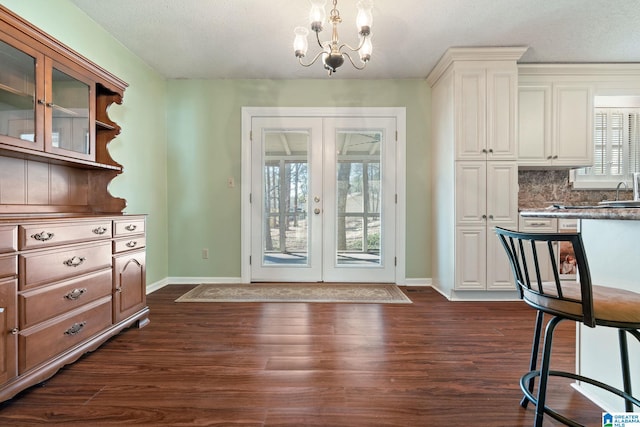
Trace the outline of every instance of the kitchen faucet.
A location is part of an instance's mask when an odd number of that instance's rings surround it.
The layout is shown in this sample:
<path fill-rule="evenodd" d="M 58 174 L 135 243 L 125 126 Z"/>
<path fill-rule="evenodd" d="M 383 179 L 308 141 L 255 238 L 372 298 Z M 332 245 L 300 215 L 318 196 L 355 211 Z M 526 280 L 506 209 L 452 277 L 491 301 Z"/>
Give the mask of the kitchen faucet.
<path fill-rule="evenodd" d="M 616 201 L 620 200 L 619 199 L 619 193 L 621 185 L 624 185 L 625 189 L 628 190 L 628 185 L 623 181 L 622 181 L 618 183 L 616 189 Z M 635 188 L 637 187 L 635 177 L 635 173 L 634 176 L 634 200 L 635 198 L 635 192 L 636 194 Z"/>

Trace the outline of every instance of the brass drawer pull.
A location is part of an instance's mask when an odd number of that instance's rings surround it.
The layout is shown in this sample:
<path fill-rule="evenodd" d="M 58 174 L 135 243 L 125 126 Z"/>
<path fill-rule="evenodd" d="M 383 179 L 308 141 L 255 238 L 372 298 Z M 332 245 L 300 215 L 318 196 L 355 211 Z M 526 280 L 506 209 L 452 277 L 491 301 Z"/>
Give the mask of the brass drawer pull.
<path fill-rule="evenodd" d="M 50 240 L 54 237 L 54 233 L 46 232 L 47 231 L 43 231 L 30 236 L 34 239 L 36 240 L 44 242 Z"/>
<path fill-rule="evenodd" d="M 126 243 L 126 246 L 130 248 L 133 248 L 137 246 L 137 242 L 135 241 L 130 241 Z"/>
<path fill-rule="evenodd" d="M 134 224 L 130 224 L 126 226 L 125 225 L 125 229 L 128 231 L 135 231 L 137 228 L 138 227 Z"/>
<path fill-rule="evenodd" d="M 65 335 L 69 335 L 72 336 L 77 334 L 83 329 L 86 324 L 86 321 L 85 321 L 78 323 L 74 323 L 71 327 L 64 332 Z"/>
<path fill-rule="evenodd" d="M 100 235 L 104 234 L 107 230 L 107 228 L 102 226 L 100 226 L 94 229 L 93 228 L 93 232 L 98 235 Z"/>
<path fill-rule="evenodd" d="M 74 257 L 63 262 L 66 266 L 73 267 L 77 267 L 81 265 L 86 259 L 87 258 L 83 257 L 74 256 Z"/>
<path fill-rule="evenodd" d="M 83 294 L 87 292 L 87 288 L 79 288 L 81 289 L 76 288 L 71 291 L 65 295 L 65 298 L 69 300 L 76 300 Z"/>

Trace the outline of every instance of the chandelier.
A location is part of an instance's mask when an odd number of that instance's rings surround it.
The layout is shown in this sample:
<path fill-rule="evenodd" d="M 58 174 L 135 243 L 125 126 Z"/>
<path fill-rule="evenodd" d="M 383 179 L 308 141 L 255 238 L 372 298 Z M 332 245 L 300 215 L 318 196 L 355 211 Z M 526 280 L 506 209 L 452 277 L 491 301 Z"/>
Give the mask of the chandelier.
<path fill-rule="evenodd" d="M 359 37 L 359 44 L 356 49 L 345 43 L 340 43 L 337 28 L 342 19 L 337 8 L 337 0 L 333 0 L 333 7 L 330 11 L 328 21 L 332 26 L 332 33 L 331 40 L 322 42 L 318 34 L 323 30 L 323 24 L 327 21 L 325 9 L 326 0 L 311 0 L 310 23 L 311 30 L 315 32 L 317 42 L 321 50 L 309 63 L 304 63 L 303 58 L 307 55 L 308 45 L 307 37 L 310 31 L 303 27 L 295 27 L 294 52 L 302 66 L 309 67 L 321 57 L 324 66 L 330 77 L 344 62 L 346 57 L 356 69 L 363 70 L 371 57 L 372 49 L 371 36 L 372 14 L 372 3 L 368 0 L 360 0 L 356 5 L 358 10 L 356 21 Z M 358 52 L 360 57 L 361 65 L 356 64 L 345 48 L 352 52 Z"/>

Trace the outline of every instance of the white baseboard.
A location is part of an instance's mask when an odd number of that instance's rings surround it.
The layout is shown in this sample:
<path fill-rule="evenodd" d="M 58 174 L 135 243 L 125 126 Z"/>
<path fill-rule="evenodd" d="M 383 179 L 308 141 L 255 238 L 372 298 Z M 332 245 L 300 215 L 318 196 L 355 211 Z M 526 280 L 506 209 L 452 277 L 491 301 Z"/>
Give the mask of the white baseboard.
<path fill-rule="evenodd" d="M 231 283 L 236 284 L 243 283 L 241 277 L 168 277 L 154 283 L 147 285 L 147 295 L 169 285 L 191 284 L 212 283 Z M 433 286 L 430 278 L 412 278 L 410 279 L 405 279 L 404 283 L 398 286 L 427 287 Z"/>
<path fill-rule="evenodd" d="M 418 287 L 422 287 L 423 286 L 428 287 L 432 286 L 432 282 L 431 278 L 406 278 L 404 282 L 404 286 Z"/>
<path fill-rule="evenodd" d="M 152 284 L 147 284 L 147 294 L 154 292 L 168 285 L 194 284 L 211 283 L 243 283 L 240 277 L 168 277 Z"/>

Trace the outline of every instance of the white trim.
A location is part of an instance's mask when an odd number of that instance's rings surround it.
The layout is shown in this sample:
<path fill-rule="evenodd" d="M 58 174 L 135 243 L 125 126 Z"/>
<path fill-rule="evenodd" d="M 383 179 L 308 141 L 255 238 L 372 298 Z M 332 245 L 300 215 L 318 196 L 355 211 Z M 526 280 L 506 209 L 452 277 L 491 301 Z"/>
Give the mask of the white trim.
<path fill-rule="evenodd" d="M 166 286 L 170 283 L 168 277 L 161 280 L 151 284 L 147 284 L 146 289 L 146 293 L 147 295 L 152 293 Z"/>
<path fill-rule="evenodd" d="M 171 285 L 180 284 L 191 284 L 214 283 L 231 283 L 236 284 L 243 283 L 240 277 L 171 277 L 167 279 Z"/>
<path fill-rule="evenodd" d="M 249 201 L 251 190 L 251 169 L 243 166 L 251 163 L 251 142 L 250 138 L 252 117 L 276 117 L 280 116 L 297 117 L 392 117 L 396 118 L 398 137 L 396 155 L 396 189 L 398 197 L 398 203 L 396 207 L 396 255 L 398 262 L 396 269 L 396 283 L 401 285 L 405 283 L 406 263 L 406 108 L 402 107 L 241 107 L 241 127 L 242 131 L 241 160 L 242 167 L 241 176 L 241 283 L 247 283 L 251 282 L 251 270 L 249 262 L 249 257 L 251 253 L 251 235 L 249 227 L 251 223 L 251 208 Z"/>
<path fill-rule="evenodd" d="M 432 284 L 432 279 L 430 278 L 406 278 L 405 281 L 404 286 L 417 287 L 433 287 Z"/>

